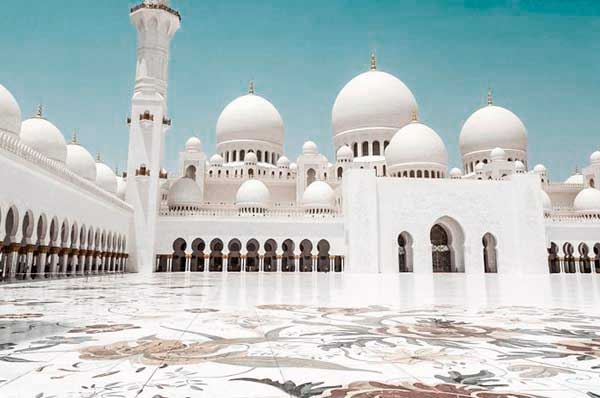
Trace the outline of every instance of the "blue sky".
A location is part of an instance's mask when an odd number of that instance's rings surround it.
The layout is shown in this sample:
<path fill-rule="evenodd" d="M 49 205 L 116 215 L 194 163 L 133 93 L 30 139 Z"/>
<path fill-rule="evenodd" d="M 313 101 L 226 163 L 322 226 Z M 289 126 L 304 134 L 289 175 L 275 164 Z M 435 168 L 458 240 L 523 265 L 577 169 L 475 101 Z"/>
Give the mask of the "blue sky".
<path fill-rule="evenodd" d="M 555 180 L 567 178 L 577 165 L 586 165 L 589 154 L 600 146 L 600 1 L 584 0 L 488 0 L 437 1 L 429 0 L 277 0 L 173 0 L 171 4 L 183 14 L 182 28 L 173 40 L 170 79 L 169 108 L 174 124 L 166 140 L 167 169 L 175 169 L 177 153 L 191 134 L 200 136 L 208 153 L 214 150 L 216 121 L 225 104 L 247 91 L 248 80 L 254 79 L 257 93 L 271 100 L 281 113 L 286 126 L 286 153 L 295 159 L 305 139 L 315 140 L 324 154 L 332 159 L 331 108 L 338 91 L 354 76 L 368 69 L 370 52 L 377 52 L 379 68 L 400 77 L 414 93 L 420 106 L 420 119 L 438 131 L 448 146 L 451 166 L 459 165 L 458 136 L 463 122 L 473 111 L 484 104 L 488 85 L 493 86 L 495 103 L 513 110 L 528 126 L 530 164 L 544 162 Z M 0 43 L 3 55 L 0 65 L 0 83 L 11 89 L 26 116 L 33 115 L 38 102 L 45 104 L 46 116 L 62 130 L 67 139 L 76 128 L 81 142 L 93 153 L 99 150 L 109 165 L 125 167 L 128 135 L 125 123 L 134 81 L 136 34 L 128 19 L 128 10 L 135 2 L 124 0 L 83 1 L 65 0 L 23 0 L 4 3 L 0 21 Z"/>

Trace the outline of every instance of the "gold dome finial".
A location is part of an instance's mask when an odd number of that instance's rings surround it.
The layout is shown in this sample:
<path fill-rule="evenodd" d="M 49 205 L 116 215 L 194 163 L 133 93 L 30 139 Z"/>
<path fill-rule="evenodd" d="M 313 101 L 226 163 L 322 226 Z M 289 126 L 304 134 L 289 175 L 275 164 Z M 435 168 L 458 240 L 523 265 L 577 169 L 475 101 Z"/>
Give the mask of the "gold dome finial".
<path fill-rule="evenodd" d="M 96 162 L 99 162 L 97 163 L 101 162 L 101 155 L 99 151 L 98 150 L 96 158 Z"/>
<path fill-rule="evenodd" d="M 418 119 L 418 113 L 416 109 L 414 109 L 411 113 L 411 122 L 416 122 L 420 121 Z"/>
<path fill-rule="evenodd" d="M 370 69 L 372 70 L 376 70 L 377 68 L 377 61 L 375 53 L 372 53 L 371 56 L 371 62 Z"/>
<path fill-rule="evenodd" d="M 77 132 L 78 131 L 74 130 L 72 136 L 72 138 L 71 143 L 74 144 L 78 144 L 77 136 Z"/>
<path fill-rule="evenodd" d="M 42 118 L 43 116 L 43 106 L 40 102 L 38 105 L 35 117 Z"/>
<path fill-rule="evenodd" d="M 252 79 L 249 84 L 249 91 L 248 89 L 249 94 L 253 94 L 255 93 L 254 82 Z"/>
<path fill-rule="evenodd" d="M 493 104 L 492 95 L 492 88 L 490 87 L 488 87 L 487 100 L 487 104 L 488 106 Z"/>

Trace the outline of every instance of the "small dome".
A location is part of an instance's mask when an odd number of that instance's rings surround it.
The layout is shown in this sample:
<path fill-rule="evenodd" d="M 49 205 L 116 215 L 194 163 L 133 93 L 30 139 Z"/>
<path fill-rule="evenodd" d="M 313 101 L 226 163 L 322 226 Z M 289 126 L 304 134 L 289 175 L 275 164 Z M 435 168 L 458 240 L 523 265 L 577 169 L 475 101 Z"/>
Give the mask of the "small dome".
<path fill-rule="evenodd" d="M 322 181 L 314 181 L 304 191 L 302 199 L 302 207 L 309 209 L 333 209 L 335 202 L 335 195 L 333 190 L 330 185 Z"/>
<path fill-rule="evenodd" d="M 21 130 L 21 110 L 14 96 L 4 86 L 0 84 L 0 130 L 13 134 L 18 136 Z"/>
<path fill-rule="evenodd" d="M 483 162 L 479 162 L 479 164 L 478 162 L 474 168 L 474 170 L 478 172 L 483 171 L 484 167 L 484 163 Z"/>
<path fill-rule="evenodd" d="M 281 156 L 277 161 L 277 166 L 280 168 L 288 168 L 290 164 L 290 163 L 289 159 L 285 156 Z"/>
<path fill-rule="evenodd" d="M 307 155 L 314 155 L 318 154 L 318 148 L 316 144 L 312 141 L 306 141 L 303 145 L 302 150 L 302 154 Z"/>
<path fill-rule="evenodd" d="M 540 174 L 545 173 L 547 170 L 545 166 L 541 164 L 537 164 L 533 169 L 534 172 Z"/>
<path fill-rule="evenodd" d="M 519 173 L 523 173 L 526 171 L 526 167 L 525 167 L 524 163 L 519 160 L 518 160 L 514 162 L 515 168 L 515 170 Z"/>
<path fill-rule="evenodd" d="M 455 167 L 450 170 L 449 174 L 451 178 L 458 179 L 462 177 L 463 176 L 462 171 L 458 168 Z"/>
<path fill-rule="evenodd" d="M 236 207 L 266 208 L 269 206 L 271 197 L 269 189 L 262 181 L 255 179 L 251 179 L 244 182 L 239 188 L 236 194 Z"/>
<path fill-rule="evenodd" d="M 552 205 L 550 196 L 543 190 L 542 191 L 542 196 L 543 208 L 545 211 L 549 211 L 552 210 Z"/>
<path fill-rule="evenodd" d="M 490 157 L 492 161 L 502 161 L 506 160 L 506 153 L 502 148 L 498 147 L 497 147 L 493 149 L 490 154 Z"/>
<path fill-rule="evenodd" d="M 284 125 L 281 116 L 272 103 L 260 96 L 251 93 L 237 98 L 226 106 L 219 117 L 216 127 L 217 139 L 217 145 L 224 142 L 241 140 L 262 141 L 278 145 L 284 145 Z"/>
<path fill-rule="evenodd" d="M 522 122 L 514 113 L 507 109 L 493 105 L 488 105 L 478 110 L 471 115 L 464 124 L 461 131 L 459 140 L 461 153 L 463 156 L 473 152 L 488 150 L 498 147 L 508 150 L 514 150 L 527 151 L 527 147 L 528 141 L 526 128 Z"/>
<path fill-rule="evenodd" d="M 118 185 L 116 176 L 112 169 L 105 164 L 98 160 L 96 162 L 96 185 L 108 192 L 116 195 Z"/>
<path fill-rule="evenodd" d="M 193 179 L 187 177 L 183 177 L 176 180 L 171 186 L 168 192 L 167 203 L 169 208 L 184 207 L 192 207 L 196 208 L 200 207 L 202 200 L 202 192 L 200 188 Z"/>
<path fill-rule="evenodd" d="M 579 212 L 600 213 L 600 191 L 594 188 L 586 188 L 581 191 L 576 197 L 574 201 L 574 209 Z"/>
<path fill-rule="evenodd" d="M 188 152 L 202 152 L 202 144 L 200 139 L 196 137 L 190 137 L 186 142 L 185 146 L 185 150 Z"/>
<path fill-rule="evenodd" d="M 564 183 L 567 184 L 578 184 L 582 185 L 585 183 L 583 175 L 578 172 L 566 179 Z"/>
<path fill-rule="evenodd" d="M 253 152 L 248 152 L 245 154 L 244 161 L 245 163 L 250 164 L 256 164 L 258 160 L 257 159 L 257 155 Z"/>
<path fill-rule="evenodd" d="M 412 122 L 399 130 L 392 138 L 385 152 L 386 162 L 391 169 L 404 164 L 434 164 L 446 167 L 448 156 L 444 143 L 437 133 L 429 127 L 419 122 Z"/>
<path fill-rule="evenodd" d="M 590 156 L 590 163 L 595 165 L 600 164 L 600 151 L 594 151 Z"/>
<path fill-rule="evenodd" d="M 417 104 L 414 95 L 403 82 L 391 74 L 376 70 L 371 70 L 355 77 L 342 88 L 335 101 L 332 111 L 332 119 L 333 135 L 336 136 L 352 130 L 372 128 L 385 128 L 398 129 L 410 122 L 412 113 L 417 111 Z"/>
<path fill-rule="evenodd" d="M 76 142 L 72 142 L 67 145 L 66 167 L 78 175 L 92 182 L 96 182 L 96 163 L 92 155 L 82 146 Z"/>
<path fill-rule="evenodd" d="M 214 154 L 210 159 L 210 165 L 213 166 L 220 166 L 223 164 L 223 160 L 222 156 L 218 154 Z"/>
<path fill-rule="evenodd" d="M 343 160 L 349 160 L 353 159 L 353 152 L 351 148 L 347 145 L 342 145 L 338 150 L 336 154 L 336 157 L 338 161 Z"/>
<path fill-rule="evenodd" d="M 58 128 L 53 124 L 47 120 L 41 117 L 34 117 L 26 120 L 22 123 L 20 137 L 22 142 L 49 158 L 60 162 L 65 163 L 67 155 L 67 146 L 64 137 Z"/>
<path fill-rule="evenodd" d="M 297 170 L 297 165 L 294 161 L 293 163 L 291 163 L 289 168 L 294 171 Z"/>
<path fill-rule="evenodd" d="M 125 200 L 126 190 L 127 184 L 126 179 L 120 176 L 117 176 L 117 195 L 120 199 Z"/>

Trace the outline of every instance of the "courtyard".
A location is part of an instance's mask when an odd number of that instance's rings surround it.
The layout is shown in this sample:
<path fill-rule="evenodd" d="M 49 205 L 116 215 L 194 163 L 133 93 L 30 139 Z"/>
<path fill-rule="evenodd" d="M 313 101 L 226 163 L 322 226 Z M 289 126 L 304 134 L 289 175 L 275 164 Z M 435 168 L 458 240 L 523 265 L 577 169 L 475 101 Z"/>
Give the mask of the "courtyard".
<path fill-rule="evenodd" d="M 524 276 L 447 274 L 429 275 L 407 274 L 388 275 L 330 274 L 248 274 L 173 273 L 169 274 L 128 274 L 4 285 L 0 289 L 0 397 L 90 397 L 331 398 L 455 398 L 600 397 L 600 278 L 593 274 Z"/>

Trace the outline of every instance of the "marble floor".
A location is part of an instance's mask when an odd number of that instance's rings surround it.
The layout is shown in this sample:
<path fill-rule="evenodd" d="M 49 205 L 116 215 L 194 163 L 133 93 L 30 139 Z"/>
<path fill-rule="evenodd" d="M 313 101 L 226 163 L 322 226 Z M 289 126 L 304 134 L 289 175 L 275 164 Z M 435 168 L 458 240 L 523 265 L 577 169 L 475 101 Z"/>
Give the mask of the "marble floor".
<path fill-rule="evenodd" d="M 455 398 L 600 397 L 600 275 L 561 275 L 528 277 L 441 275 L 258 274 L 130 274 L 0 286 L 0 397 L 128 397 L 293 398 Z"/>

